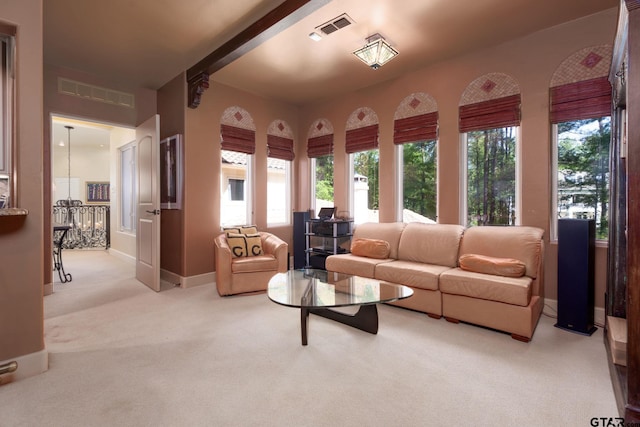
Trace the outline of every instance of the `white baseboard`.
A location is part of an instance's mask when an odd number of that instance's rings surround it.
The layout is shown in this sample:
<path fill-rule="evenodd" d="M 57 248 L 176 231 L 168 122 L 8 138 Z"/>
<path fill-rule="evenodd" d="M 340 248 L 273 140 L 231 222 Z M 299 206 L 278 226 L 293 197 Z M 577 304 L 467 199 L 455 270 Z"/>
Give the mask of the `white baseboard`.
<path fill-rule="evenodd" d="M 18 363 L 17 371 L 0 376 L 0 385 L 21 380 L 27 378 L 40 374 L 48 370 L 48 354 L 47 350 L 40 350 L 42 351 L 21 356 L 7 360 L 0 361 L 0 366 L 14 361 Z"/>
<path fill-rule="evenodd" d="M 544 298 L 544 304 L 545 306 L 543 310 L 545 314 L 551 315 L 553 316 L 557 316 L 557 300 L 551 300 L 553 299 Z M 604 308 L 600 307 L 594 307 L 594 323 L 598 326 L 602 327 L 605 323 L 605 312 Z"/>
<path fill-rule="evenodd" d="M 108 249 L 109 254 L 110 254 L 122 260 L 130 263 L 134 265 L 136 261 L 135 257 L 132 256 L 123 252 L 111 248 Z"/>

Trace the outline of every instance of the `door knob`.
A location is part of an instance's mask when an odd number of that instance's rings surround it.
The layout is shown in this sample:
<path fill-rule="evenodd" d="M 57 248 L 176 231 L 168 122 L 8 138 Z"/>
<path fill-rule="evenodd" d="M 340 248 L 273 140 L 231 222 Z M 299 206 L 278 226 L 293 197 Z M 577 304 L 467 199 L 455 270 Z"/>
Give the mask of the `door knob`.
<path fill-rule="evenodd" d="M 151 211 L 147 210 L 146 211 L 146 212 L 154 215 L 159 215 L 161 213 L 160 209 L 156 209 Z"/>

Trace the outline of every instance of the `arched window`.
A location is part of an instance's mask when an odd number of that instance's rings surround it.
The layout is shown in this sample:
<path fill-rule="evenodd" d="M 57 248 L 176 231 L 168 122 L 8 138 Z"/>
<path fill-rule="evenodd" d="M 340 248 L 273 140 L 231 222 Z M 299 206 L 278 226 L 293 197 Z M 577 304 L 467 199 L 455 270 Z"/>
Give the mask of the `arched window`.
<path fill-rule="evenodd" d="M 519 85 L 511 76 L 501 73 L 490 73 L 475 79 L 463 93 L 459 107 L 459 131 L 461 135 L 462 170 L 465 176 L 462 180 L 461 223 L 466 226 L 481 225 L 516 225 L 519 221 L 519 182 L 517 182 L 519 128 L 520 124 L 520 105 L 521 101 Z"/>
<path fill-rule="evenodd" d="M 267 167 L 267 225 L 281 225 L 290 224 L 291 220 L 291 164 L 295 157 L 294 150 L 293 132 L 288 124 L 282 120 L 275 120 L 269 126 L 267 132 L 267 146 L 268 150 Z"/>
<path fill-rule="evenodd" d="M 433 223 L 437 222 L 437 150 L 438 110 L 436 101 L 429 95 L 424 93 L 415 93 L 406 97 L 397 108 L 394 117 L 394 144 L 396 145 L 399 176 L 397 180 L 398 187 L 396 190 L 398 211 L 396 215 L 398 221 Z"/>
<path fill-rule="evenodd" d="M 332 124 L 327 119 L 317 119 L 309 128 L 307 143 L 307 155 L 310 159 L 311 181 L 311 208 L 317 211 L 323 207 L 334 207 L 334 168 L 333 149 L 334 133 Z"/>
<path fill-rule="evenodd" d="M 252 223 L 253 177 L 253 155 L 255 151 L 255 124 L 250 114 L 240 107 L 235 106 L 226 109 L 222 115 L 221 124 L 221 175 L 220 179 L 221 185 L 220 222 L 221 226 L 239 225 Z"/>
<path fill-rule="evenodd" d="M 552 200 L 551 240 L 557 239 L 557 219 L 564 218 L 594 219 L 596 223 L 596 239 L 601 240 L 608 240 L 609 168 L 609 150 L 611 131 L 611 86 L 608 81 L 609 67 L 612 56 L 612 46 L 605 45 L 582 49 L 569 57 L 555 70 L 550 87 L 550 119 L 552 126 L 552 188 L 555 194 Z"/>
<path fill-rule="evenodd" d="M 368 107 L 362 107 L 352 112 L 347 122 L 346 130 L 345 149 L 349 157 L 350 168 L 349 173 L 350 186 L 349 197 L 349 210 L 353 216 L 355 225 L 366 222 L 378 222 L 379 218 L 379 150 L 378 146 L 379 122 L 376 113 Z"/>

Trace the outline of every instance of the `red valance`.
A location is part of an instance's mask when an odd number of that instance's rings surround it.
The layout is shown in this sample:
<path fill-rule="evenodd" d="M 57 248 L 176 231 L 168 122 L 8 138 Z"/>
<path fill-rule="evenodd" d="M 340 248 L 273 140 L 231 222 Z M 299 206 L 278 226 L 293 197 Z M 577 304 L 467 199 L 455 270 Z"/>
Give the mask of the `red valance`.
<path fill-rule="evenodd" d="M 282 137 L 268 134 L 267 139 L 268 157 L 291 161 L 295 160 L 294 148 L 294 144 L 292 139 Z"/>
<path fill-rule="evenodd" d="M 610 115 L 612 107 L 611 100 L 611 86 L 606 76 L 601 78 L 591 79 L 554 87 L 550 89 L 551 114 L 550 115 L 551 123 L 559 123 L 576 120 L 597 118 Z"/>
<path fill-rule="evenodd" d="M 378 124 L 372 125 L 346 131 L 346 143 L 345 145 L 346 153 L 350 154 L 357 152 L 370 150 L 378 148 Z"/>
<path fill-rule="evenodd" d="M 505 97 L 477 103 L 465 105 L 459 107 L 459 132 L 462 133 L 473 131 L 507 127 L 520 125 L 520 110 L 521 98 L 520 94 Z"/>
<path fill-rule="evenodd" d="M 327 155 L 333 154 L 333 146 L 334 134 L 327 134 L 325 135 L 309 138 L 307 144 L 307 156 L 310 158 L 315 158 Z"/>
<path fill-rule="evenodd" d="M 430 113 L 394 120 L 394 144 L 400 144 L 428 140 L 433 140 L 437 139 L 438 121 L 438 111 Z"/>
<path fill-rule="evenodd" d="M 223 124 L 221 126 L 221 148 L 224 150 L 240 152 L 248 154 L 255 154 L 255 131 Z"/>

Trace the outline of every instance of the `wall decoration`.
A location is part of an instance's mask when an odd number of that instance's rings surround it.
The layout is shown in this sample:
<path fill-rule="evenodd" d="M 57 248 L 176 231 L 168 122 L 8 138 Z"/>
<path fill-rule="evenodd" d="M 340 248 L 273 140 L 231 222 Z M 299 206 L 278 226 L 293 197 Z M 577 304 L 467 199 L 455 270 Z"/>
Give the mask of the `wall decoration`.
<path fill-rule="evenodd" d="M 110 203 L 110 182 L 86 182 L 86 203 Z"/>
<path fill-rule="evenodd" d="M 165 139 L 160 142 L 160 200 L 162 209 L 181 209 L 182 203 L 182 188 L 183 184 L 182 165 L 182 136 L 178 134 Z"/>

